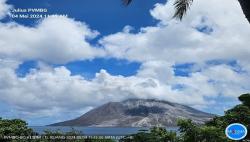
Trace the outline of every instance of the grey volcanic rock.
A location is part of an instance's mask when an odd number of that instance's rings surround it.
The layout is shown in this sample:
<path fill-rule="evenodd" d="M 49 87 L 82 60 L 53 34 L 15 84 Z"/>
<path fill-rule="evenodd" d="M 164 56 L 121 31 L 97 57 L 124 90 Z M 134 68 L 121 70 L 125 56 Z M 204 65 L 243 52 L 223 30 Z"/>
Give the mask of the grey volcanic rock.
<path fill-rule="evenodd" d="M 187 106 L 175 103 L 150 99 L 130 99 L 125 101 L 119 102 L 111 102 L 103 105 L 94 109 L 75 119 L 63 122 L 56 123 L 49 126 L 80 126 L 103 127 L 142 127 L 163 126 L 176 126 L 176 121 L 180 118 L 187 119 L 191 119 L 198 124 L 202 124 L 207 121 L 214 117 L 215 115 L 203 112 Z"/>

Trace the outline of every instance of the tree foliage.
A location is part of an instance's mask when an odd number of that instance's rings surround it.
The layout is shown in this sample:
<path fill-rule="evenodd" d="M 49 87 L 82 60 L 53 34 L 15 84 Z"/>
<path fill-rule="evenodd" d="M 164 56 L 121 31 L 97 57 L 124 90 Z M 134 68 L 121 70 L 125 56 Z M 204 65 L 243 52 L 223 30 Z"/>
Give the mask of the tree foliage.
<path fill-rule="evenodd" d="M 244 105 L 250 107 L 250 94 L 248 93 L 249 94 L 244 94 L 239 97 L 239 99 L 243 104 Z"/>
<path fill-rule="evenodd" d="M 186 13 L 193 1 L 194 0 L 176 0 L 174 4 L 176 11 L 175 9 L 175 13 L 173 17 L 181 20 Z"/>
<path fill-rule="evenodd" d="M 0 118 L 0 139 L 3 139 L 5 135 L 6 136 L 29 136 L 36 135 L 36 134 L 32 129 L 28 128 L 27 123 L 24 121 L 19 119 L 15 119 L 11 120 L 5 119 Z"/>
<path fill-rule="evenodd" d="M 180 132 L 181 141 L 184 142 L 229 142 L 230 140 L 226 138 L 224 131 L 224 130 L 221 129 L 217 127 L 213 126 L 202 125 L 200 126 L 193 123 L 192 122 L 191 120 L 179 120 L 178 123 L 179 128 Z"/>
<path fill-rule="evenodd" d="M 145 131 L 142 131 L 136 134 L 127 137 L 119 141 L 124 142 L 167 142 L 171 141 L 171 142 L 176 140 L 177 139 L 177 135 L 176 132 L 171 131 L 167 131 L 165 128 L 159 127 L 153 127 L 149 132 Z"/>

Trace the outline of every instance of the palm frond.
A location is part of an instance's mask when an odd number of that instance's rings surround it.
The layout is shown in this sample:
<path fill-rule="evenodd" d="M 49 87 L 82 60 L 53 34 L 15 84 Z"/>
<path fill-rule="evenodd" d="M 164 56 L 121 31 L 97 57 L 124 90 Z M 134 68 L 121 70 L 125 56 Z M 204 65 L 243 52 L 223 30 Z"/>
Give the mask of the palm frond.
<path fill-rule="evenodd" d="M 250 24 L 250 0 L 239 0 L 239 2 L 241 6 L 242 10 Z"/>
<path fill-rule="evenodd" d="M 122 0 L 123 4 L 127 6 L 128 5 L 133 1 L 131 0 Z"/>
<path fill-rule="evenodd" d="M 173 17 L 176 18 L 180 20 L 182 20 L 183 17 L 186 13 L 193 1 L 194 0 L 176 0 L 174 4 L 175 8 L 175 13 Z"/>

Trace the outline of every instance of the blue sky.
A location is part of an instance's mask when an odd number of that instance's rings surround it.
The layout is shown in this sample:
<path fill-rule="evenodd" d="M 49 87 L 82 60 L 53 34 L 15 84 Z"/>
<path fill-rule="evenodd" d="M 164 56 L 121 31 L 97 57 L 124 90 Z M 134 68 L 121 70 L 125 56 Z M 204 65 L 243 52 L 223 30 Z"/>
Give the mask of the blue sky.
<path fill-rule="evenodd" d="M 48 14 L 67 14 L 71 18 L 87 23 L 92 29 L 99 31 L 102 34 L 89 42 L 92 44 L 97 44 L 98 39 L 103 36 L 121 31 L 127 24 L 133 27 L 134 32 L 138 31 L 141 27 L 150 26 L 157 24 L 157 20 L 153 19 L 149 12 L 149 10 L 153 8 L 155 3 L 162 3 L 166 0 L 156 0 L 146 1 L 140 0 L 136 1 L 128 7 L 124 6 L 121 1 L 117 0 L 109 0 L 105 1 L 95 0 L 74 0 L 73 2 L 68 0 L 44 0 L 40 1 L 28 0 L 22 1 L 24 0 L 9 0 L 8 3 L 13 5 L 17 8 L 29 8 L 33 7 L 38 8 L 44 8 L 48 9 Z M 65 65 L 67 68 L 72 71 L 72 74 L 79 74 L 84 76 L 88 78 L 93 78 L 94 76 L 100 69 L 104 69 L 108 71 L 113 75 L 122 75 L 127 76 L 136 74 L 136 71 L 140 68 L 140 63 L 136 62 L 131 62 L 124 60 L 118 60 L 114 58 L 108 59 L 98 59 L 92 60 L 71 62 Z M 17 74 L 22 76 L 26 74 L 32 68 L 36 68 L 36 61 L 26 61 L 22 64 L 21 64 L 17 70 Z M 38 20 L 17 19 L 13 19 L 17 22 L 24 25 L 29 26 L 35 25 Z"/>
<path fill-rule="evenodd" d="M 120 0 L 72 0 L 0 0 L 0 98 L 0 116 L 6 118 L 21 118 L 27 120 L 30 125 L 44 125 L 77 117 L 89 110 L 110 101 L 120 101 L 130 98 L 154 98 L 184 104 L 210 113 L 221 114 L 226 110 L 239 103 L 237 99 L 239 95 L 250 91 L 249 84 L 250 71 L 249 56 L 250 51 L 246 47 L 250 44 L 248 39 L 250 32 L 248 23 L 241 11 L 237 2 L 233 1 L 227 5 L 215 5 L 217 0 L 194 2 L 191 9 L 181 22 L 172 18 L 173 12 L 173 1 L 159 0 L 135 0 L 129 7 L 123 6 Z M 44 19 L 25 19 L 19 18 L 11 19 L 8 14 L 11 8 L 48 8 L 48 14 L 67 14 L 69 17 L 51 17 Z"/>
<path fill-rule="evenodd" d="M 104 1 L 94 0 L 84 0 L 86 1 L 76 0 L 72 1 L 66 0 L 41 0 L 43 1 L 26 0 L 24 3 L 24 0 L 10 0 L 7 2 L 14 5 L 18 8 L 25 8 L 36 7 L 47 8 L 49 14 L 68 14 L 68 16 L 77 20 L 85 22 L 92 28 L 99 31 L 103 35 L 114 33 L 120 31 L 124 26 L 129 25 L 133 26 L 136 30 L 141 27 L 153 25 L 157 24 L 157 20 L 153 19 L 148 11 L 153 8 L 155 4 L 159 2 L 163 3 L 166 0 L 152 0 L 148 1 L 138 0 L 136 1 L 128 7 L 124 6 L 120 0 L 108 0 Z M 30 20 L 19 20 L 21 19 L 15 20 L 23 24 L 28 25 L 32 25 L 34 21 Z"/>

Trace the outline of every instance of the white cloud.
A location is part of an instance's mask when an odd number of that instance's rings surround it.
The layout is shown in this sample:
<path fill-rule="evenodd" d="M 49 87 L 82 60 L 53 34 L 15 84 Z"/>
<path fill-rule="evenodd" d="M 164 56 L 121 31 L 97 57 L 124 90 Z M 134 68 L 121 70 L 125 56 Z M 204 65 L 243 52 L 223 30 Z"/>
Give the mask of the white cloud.
<path fill-rule="evenodd" d="M 41 117 L 44 116 L 52 116 L 56 113 L 60 114 L 64 112 L 70 113 L 82 112 L 85 108 L 97 106 L 110 101 L 119 101 L 130 98 L 155 98 L 185 104 L 199 108 L 208 106 L 208 105 L 216 103 L 212 100 L 206 100 L 206 97 L 211 98 L 215 98 L 219 93 L 227 95 L 226 97 L 236 98 L 239 93 L 244 93 L 245 89 L 250 82 L 247 79 L 248 74 L 240 74 L 233 72 L 230 66 L 220 65 L 213 67 L 211 67 L 203 72 L 193 73 L 191 77 L 175 77 L 172 71 L 166 77 L 163 71 L 174 70 L 165 61 L 145 63 L 138 72 L 137 75 L 129 77 L 117 76 L 113 76 L 103 70 L 96 74 L 95 78 L 91 80 L 87 80 L 81 76 L 72 76 L 70 71 L 63 66 L 49 69 L 41 65 L 40 70 L 32 70 L 29 74 L 22 78 L 16 75 L 13 68 L 9 68 L 2 65 L 0 72 L 2 75 L 0 78 L 0 88 L 1 100 L 11 105 L 17 112 L 31 116 Z M 185 87 L 181 89 L 175 89 L 173 86 L 181 84 Z M 223 74 L 223 78 L 220 78 L 221 74 Z"/>
<path fill-rule="evenodd" d="M 5 58 L 19 60 L 23 61 L 26 60 L 39 60 L 44 61 L 50 63 L 65 63 L 76 60 L 92 59 L 96 57 L 103 56 L 104 52 L 100 49 L 92 47 L 86 40 L 90 38 L 94 38 L 98 33 L 98 32 L 90 30 L 85 23 L 78 22 L 68 18 L 64 17 L 49 17 L 39 22 L 38 26 L 32 27 L 27 27 L 14 23 L 0 24 L 0 47 L 1 45 L 0 56 L 1 58 Z"/>
<path fill-rule="evenodd" d="M 50 18 L 41 21 L 34 27 L 27 27 L 14 23 L 0 24 L 0 63 L 0 88 L 1 100 L 8 103 L 20 112 L 30 115 L 42 115 L 46 116 L 69 111 L 76 111 L 80 112 L 84 111 L 86 107 L 91 108 L 109 101 L 120 101 L 124 99 L 136 97 L 141 98 L 156 98 L 186 104 L 200 108 L 205 107 L 210 104 L 218 104 L 216 99 L 219 95 L 235 101 L 237 96 L 250 90 L 248 81 L 250 70 L 249 55 L 250 51 L 249 47 L 250 27 L 241 11 L 238 3 L 234 0 L 219 0 L 224 5 L 218 5 L 218 0 L 197 0 L 192 6 L 192 8 L 181 23 L 171 19 L 172 13 L 170 4 L 157 4 L 155 8 L 151 11 L 152 16 L 160 21 L 159 25 L 148 27 L 143 27 L 139 33 L 130 33 L 131 27 L 127 26 L 121 32 L 106 36 L 99 41 L 103 48 L 94 48 L 88 43 L 86 39 L 95 37 L 98 32 L 90 30 L 86 24 L 62 17 Z M 112 76 L 104 70 L 100 71 L 93 80 L 88 80 L 79 75 L 72 76 L 70 71 L 63 66 L 54 68 L 43 63 L 65 63 L 76 60 L 82 60 L 100 57 L 112 57 L 126 59 L 132 61 L 140 61 L 142 65 L 137 74 L 129 77 L 119 76 Z M 34 70 L 22 78 L 18 77 L 14 71 L 23 60 L 40 60 L 40 70 Z M 193 62 L 199 70 L 195 69 L 191 70 L 190 76 L 185 77 L 175 76 L 174 70 L 173 66 L 177 63 L 189 63 Z M 241 68 L 243 72 L 237 72 L 234 67 L 225 64 L 213 65 L 206 64 L 207 61 L 218 60 L 235 60 Z M 207 27 L 214 29 L 210 34 L 199 32 L 196 28 Z"/>
<path fill-rule="evenodd" d="M 250 71 L 249 68 L 250 64 L 249 60 L 250 48 L 249 49 L 250 26 L 243 13 L 237 0 L 198 0 L 194 2 L 190 10 L 184 19 L 180 22 L 172 20 L 173 12 L 173 4 L 174 0 L 171 0 L 165 4 L 156 4 L 154 9 L 151 10 L 152 16 L 160 21 L 158 25 L 150 27 L 144 27 L 137 33 L 124 32 L 124 31 L 104 37 L 100 42 L 105 48 L 110 56 L 126 59 L 133 61 L 138 61 L 143 62 L 143 67 L 146 66 L 148 68 L 138 71 L 138 75 L 142 74 L 156 78 L 163 84 L 165 83 L 169 86 L 181 85 L 185 87 L 177 91 L 189 96 L 191 94 L 204 98 L 215 98 L 219 96 L 232 97 L 236 98 L 242 93 L 250 92 L 250 88 L 245 84 L 249 84 L 248 80 Z M 174 76 L 171 66 L 178 64 L 184 64 L 187 63 L 194 63 L 200 68 L 200 72 L 191 72 L 189 77 L 182 77 Z M 237 63 L 244 72 L 238 72 L 231 66 L 224 63 L 217 65 L 208 65 L 207 62 L 213 60 L 236 61 Z M 203 27 L 203 32 L 198 30 L 198 27 L 201 31 Z M 179 100 L 185 100 L 180 97 Z"/>
<path fill-rule="evenodd" d="M 6 5 L 6 0 L 0 0 L 0 19 L 4 18 L 8 13 L 10 8 L 11 8 L 11 6 L 7 4 Z"/>
<path fill-rule="evenodd" d="M 230 66 L 222 65 L 218 65 L 216 66 L 212 66 L 205 70 L 201 72 L 194 73 L 189 77 L 178 77 L 176 81 L 181 84 L 183 84 L 188 87 L 183 91 L 185 92 L 192 91 L 192 93 L 196 93 L 206 97 L 215 97 L 219 95 L 235 98 L 241 94 L 246 93 L 250 88 L 246 85 L 250 83 L 248 79 L 249 75 L 248 73 L 238 73 L 234 71 L 233 70 Z"/>
<path fill-rule="evenodd" d="M 93 80 L 87 80 L 80 76 L 72 76 L 70 71 L 63 67 L 52 68 L 50 69 L 41 67 L 40 70 L 32 70 L 29 74 L 22 78 L 17 76 L 12 68 L 4 67 L 0 69 L 0 74 L 3 74 L 0 78 L 0 88 L 1 100 L 9 104 L 21 113 L 38 116 L 54 115 L 52 114 L 60 111 L 60 113 L 71 110 L 74 113 L 82 110 L 87 107 L 94 107 L 110 101 L 119 101 L 130 98 L 155 98 L 193 105 L 206 105 L 210 102 L 206 102 L 202 97 L 195 94 L 185 94 L 171 88 L 171 84 L 163 83 L 154 76 L 150 77 L 146 75 L 146 68 L 142 68 L 142 73 L 137 76 L 126 77 L 120 76 L 112 76 L 104 70 L 100 71 Z M 184 98 L 186 99 L 179 99 Z"/>
<path fill-rule="evenodd" d="M 249 60 L 250 49 L 248 49 L 250 33 L 250 26 L 245 18 L 237 1 L 233 0 L 220 0 L 221 3 L 227 3 L 222 5 L 218 5 L 218 0 L 212 0 L 208 1 L 204 0 L 196 0 L 187 15 L 181 23 L 174 20 L 169 20 L 172 15 L 171 8 L 172 6 L 171 1 L 166 4 L 157 4 L 155 8 L 151 12 L 154 18 L 161 20 L 160 25 L 153 27 L 148 27 L 142 28 L 140 32 L 135 34 L 134 33 L 122 32 L 107 36 L 101 40 L 101 42 L 112 57 L 113 56 L 120 58 L 125 58 L 129 60 L 145 61 L 156 60 L 164 60 L 173 63 L 179 62 L 183 63 L 188 62 L 203 62 L 208 60 L 219 59 L 234 60 L 232 59 L 241 60 Z M 201 28 L 202 26 L 211 28 L 214 31 L 209 35 L 200 32 L 195 28 Z"/>

